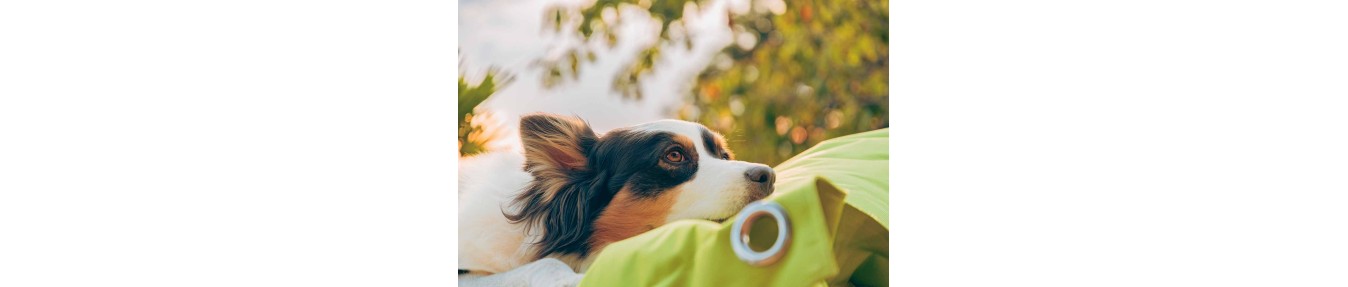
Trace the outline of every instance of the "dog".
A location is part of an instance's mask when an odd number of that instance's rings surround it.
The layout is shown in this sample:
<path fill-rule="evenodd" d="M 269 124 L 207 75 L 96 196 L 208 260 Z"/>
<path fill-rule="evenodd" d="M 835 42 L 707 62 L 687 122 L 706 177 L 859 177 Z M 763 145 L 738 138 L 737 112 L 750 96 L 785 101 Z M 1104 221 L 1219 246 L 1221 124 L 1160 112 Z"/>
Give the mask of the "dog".
<path fill-rule="evenodd" d="M 460 160 L 459 269 L 461 280 L 469 278 L 483 285 L 522 285 L 553 280 L 578 280 L 596 254 L 610 243 L 629 238 L 676 220 L 699 219 L 721 222 L 733 216 L 748 203 L 764 198 L 773 192 L 775 173 L 766 165 L 735 160 L 723 137 L 700 124 L 676 120 L 662 120 L 614 130 L 598 135 L 580 118 L 539 113 L 522 116 L 520 123 L 520 139 L 523 152 L 494 152 Z M 553 275 L 527 276 L 531 274 L 553 274 L 566 267 L 572 277 Z"/>

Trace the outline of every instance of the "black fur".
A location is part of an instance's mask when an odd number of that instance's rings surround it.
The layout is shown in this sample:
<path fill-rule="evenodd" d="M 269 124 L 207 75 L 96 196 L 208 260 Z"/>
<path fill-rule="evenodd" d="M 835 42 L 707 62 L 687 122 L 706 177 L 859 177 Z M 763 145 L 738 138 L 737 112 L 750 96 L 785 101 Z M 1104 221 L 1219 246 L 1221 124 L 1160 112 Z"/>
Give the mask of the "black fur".
<path fill-rule="evenodd" d="M 731 158 L 727 150 L 723 147 L 719 145 L 711 131 L 705 128 L 701 128 L 701 136 L 704 142 L 704 146 L 713 157 L 728 160 Z"/>
<path fill-rule="evenodd" d="M 592 225 L 617 193 L 625 187 L 639 197 L 650 197 L 692 179 L 697 170 L 697 152 L 694 147 L 680 145 L 669 132 L 637 131 L 623 129 L 612 131 L 593 142 L 577 145 L 584 149 L 587 165 L 584 169 L 572 170 L 566 174 L 565 183 L 548 199 L 549 186 L 540 184 L 539 173 L 535 173 L 536 177 L 512 203 L 520 208 L 517 214 L 503 213 L 513 223 L 525 223 L 526 232 L 540 228 L 542 237 L 538 242 L 535 256 L 539 258 L 554 254 L 575 254 L 586 257 L 590 251 L 589 240 L 593 232 Z M 551 115 L 536 115 L 522 118 L 522 136 L 537 135 L 542 132 L 550 132 L 548 125 L 566 122 L 545 119 Z M 677 150 L 685 154 L 686 160 L 680 163 L 672 163 L 663 159 L 666 152 Z"/>
<path fill-rule="evenodd" d="M 598 145 L 591 163 L 591 168 L 610 172 L 609 184 L 621 188 L 625 183 L 635 195 L 646 197 L 657 195 L 664 190 L 691 180 L 697 169 L 698 153 L 694 147 L 680 145 L 674 139 L 674 134 L 665 132 L 619 130 L 609 133 Z M 678 151 L 684 154 L 685 160 L 680 163 L 662 162 L 665 154 L 671 151 Z"/>

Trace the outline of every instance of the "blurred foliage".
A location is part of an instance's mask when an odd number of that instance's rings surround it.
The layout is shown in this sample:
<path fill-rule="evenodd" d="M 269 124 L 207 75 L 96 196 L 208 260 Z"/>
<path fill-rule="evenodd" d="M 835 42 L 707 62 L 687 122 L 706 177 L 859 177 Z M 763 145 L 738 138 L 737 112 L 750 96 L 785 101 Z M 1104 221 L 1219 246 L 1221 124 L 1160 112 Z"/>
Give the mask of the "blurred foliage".
<path fill-rule="evenodd" d="M 749 11 L 732 14 L 727 24 L 732 32 L 733 43 L 718 53 L 707 68 L 698 75 L 684 106 L 676 108 L 678 118 L 700 122 L 726 134 L 732 148 L 740 159 L 774 165 L 828 138 L 888 127 L 888 1 L 808 0 L 750 0 Z M 658 40 L 644 47 L 614 79 L 613 89 L 628 98 L 641 98 L 640 80 L 656 69 L 662 49 L 679 46 L 691 49 L 692 43 L 683 15 L 711 2 L 707 0 L 598 0 L 591 5 L 579 7 L 555 6 L 548 14 L 547 26 L 557 33 L 573 35 L 583 44 L 601 40 L 611 49 L 618 40 L 615 27 L 621 25 L 622 13 L 645 12 L 660 24 Z M 545 82 L 577 77 L 580 61 L 595 61 L 595 48 L 584 44 L 570 48 L 560 60 L 541 62 L 546 69 Z"/>
<path fill-rule="evenodd" d="M 460 156 L 469 156 L 487 151 L 489 144 L 501 136 L 493 131 L 500 130 L 485 127 L 484 122 L 486 115 L 475 110 L 477 106 L 488 99 L 491 95 L 510 82 L 512 77 L 494 69 L 489 69 L 481 82 L 471 86 L 461 72 L 458 81 L 458 109 L 459 131 L 458 135 Z"/>

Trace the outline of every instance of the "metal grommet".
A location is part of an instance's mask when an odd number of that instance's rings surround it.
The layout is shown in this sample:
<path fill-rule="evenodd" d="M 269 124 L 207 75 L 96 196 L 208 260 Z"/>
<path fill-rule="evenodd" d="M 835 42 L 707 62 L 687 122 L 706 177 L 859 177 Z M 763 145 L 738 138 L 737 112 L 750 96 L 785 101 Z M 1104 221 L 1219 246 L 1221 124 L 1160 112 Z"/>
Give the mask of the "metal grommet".
<path fill-rule="evenodd" d="M 732 225 L 732 230 L 730 236 L 731 245 L 734 252 L 739 259 L 753 266 L 765 266 L 773 264 L 785 255 L 785 251 L 790 243 L 791 228 L 784 207 L 775 202 L 767 201 L 758 201 L 748 205 L 736 215 L 736 218 Z M 753 222 L 768 215 L 777 222 L 778 228 L 777 239 L 770 248 L 762 252 L 754 251 L 748 244 L 750 228 Z"/>

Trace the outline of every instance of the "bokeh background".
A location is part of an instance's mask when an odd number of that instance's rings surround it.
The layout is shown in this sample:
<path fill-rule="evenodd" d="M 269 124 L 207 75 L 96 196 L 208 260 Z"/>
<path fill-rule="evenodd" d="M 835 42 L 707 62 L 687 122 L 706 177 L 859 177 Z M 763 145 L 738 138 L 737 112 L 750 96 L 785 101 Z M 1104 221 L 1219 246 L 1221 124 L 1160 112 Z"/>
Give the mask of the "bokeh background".
<path fill-rule="evenodd" d="M 888 127 L 888 1 L 740 0 L 589 0 L 469 0 L 460 2 L 459 154 L 469 156 L 487 151 L 518 149 L 517 128 L 519 115 L 538 111 L 575 115 L 587 120 L 597 132 L 659 119 L 674 118 L 699 122 L 725 135 L 739 159 L 775 165 L 825 139 Z"/>

